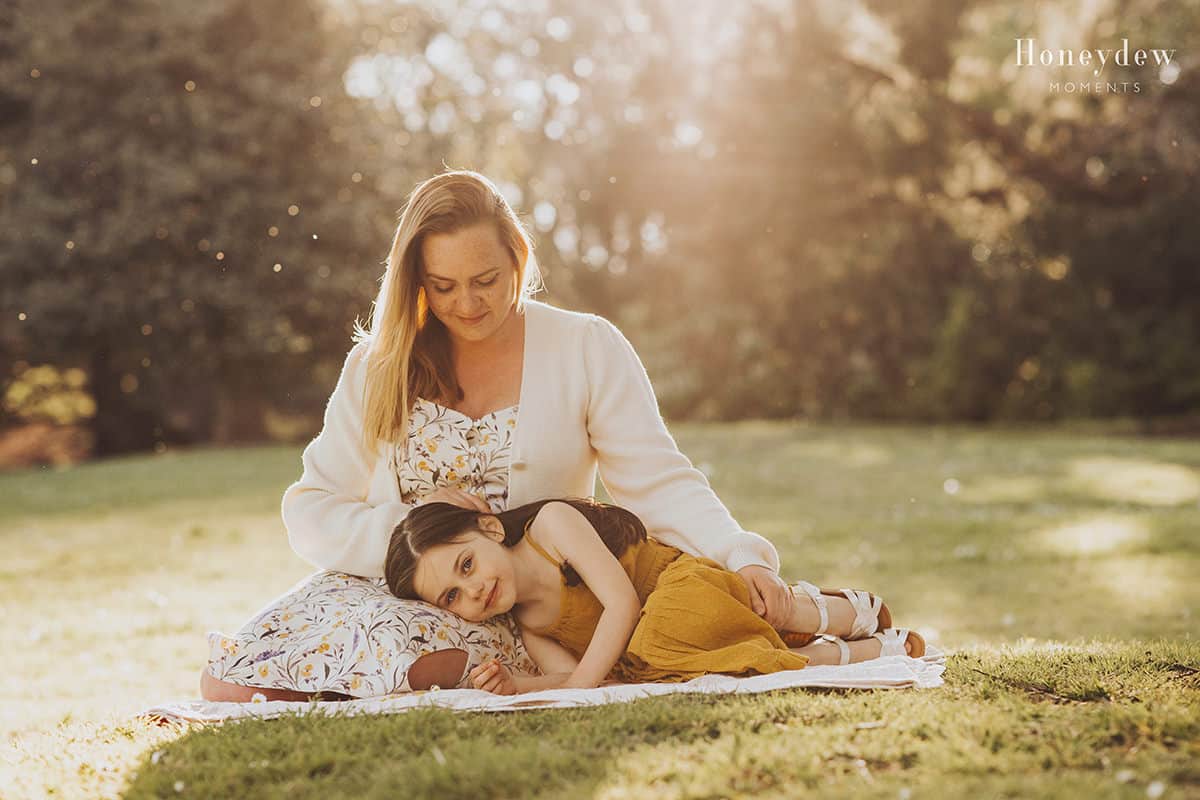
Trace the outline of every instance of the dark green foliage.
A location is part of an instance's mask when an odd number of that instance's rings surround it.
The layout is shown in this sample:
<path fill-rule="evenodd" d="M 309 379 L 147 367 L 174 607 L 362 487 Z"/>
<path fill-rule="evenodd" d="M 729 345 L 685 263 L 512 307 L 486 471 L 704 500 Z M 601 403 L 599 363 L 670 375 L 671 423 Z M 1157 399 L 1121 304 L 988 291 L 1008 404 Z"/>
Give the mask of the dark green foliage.
<path fill-rule="evenodd" d="M 350 322 L 368 313 L 397 211 L 414 182 L 447 166 L 480 169 L 506 185 L 534 228 L 552 302 L 607 315 L 620 323 L 647 362 L 665 411 L 678 418 L 841 417 L 956 420 L 1185 415 L 1200 409 L 1199 342 L 1200 81 L 1193 63 L 1200 40 L 1200 5 L 1136 0 L 1103 10 L 1075 42 L 1043 40 L 1046 47 L 1169 47 L 1183 68 L 1166 82 L 1155 69 L 1112 68 L 1109 79 L 1139 81 L 1140 92 L 1067 95 L 1047 88 L 1059 72 L 1011 73 L 1014 37 L 1042 35 L 1043 18 L 1033 6 L 965 0 L 867 3 L 883 37 L 858 26 L 840 4 L 698 4 L 686 18 L 667 0 L 648 0 L 619 15 L 606 5 L 570 1 L 545 9 L 438 9 L 368 3 L 338 5 L 224 0 L 204 5 L 93 0 L 62 9 L 24 0 L 0 10 L 0 223 L 7 234 L 0 255 L 0 372 L 22 362 L 83 366 L 100 406 L 95 422 L 104 451 L 139 448 L 161 441 L 257 438 L 265 409 L 319 413 L 347 347 Z M 377 90 L 361 86 L 363 59 L 378 59 Z"/>
<path fill-rule="evenodd" d="M 0 257 L 5 289 L 0 307 L 0 337 L 6 366 L 15 359 L 73 364 L 86 368 L 99 406 L 96 422 L 102 451 L 126 450 L 165 440 L 257 437 L 262 423 L 253 411 L 267 401 L 287 407 L 293 391 L 309 405 L 320 402 L 328 387 L 311 392 L 313 353 L 345 350 L 348 323 L 361 308 L 364 284 L 359 266 L 379 257 L 380 222 L 389 215 L 368 187 L 351 178 L 366 160 L 359 136 L 361 110 L 340 85 L 347 58 L 339 26 L 318 16 L 316 3 L 226 1 L 202 4 L 141 2 L 119 4 L 92 1 L 74 5 L 17 2 L 4 59 L 5 89 L 14 95 L 16 113 L 5 119 L 3 157 L 5 245 Z"/>

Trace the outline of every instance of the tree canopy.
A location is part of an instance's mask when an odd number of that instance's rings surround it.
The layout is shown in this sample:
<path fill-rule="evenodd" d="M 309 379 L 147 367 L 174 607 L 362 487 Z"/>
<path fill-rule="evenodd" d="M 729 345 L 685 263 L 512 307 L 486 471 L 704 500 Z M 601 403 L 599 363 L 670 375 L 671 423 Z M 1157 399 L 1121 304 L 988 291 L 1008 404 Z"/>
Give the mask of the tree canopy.
<path fill-rule="evenodd" d="M 446 167 L 478 169 L 498 181 L 535 233 L 551 302 L 605 314 L 622 326 L 648 364 L 665 411 L 678 418 L 841 417 L 968 420 L 1188 414 L 1200 408 L 1200 227 L 1192 224 L 1200 204 L 1200 3 L 1062 1 L 1031 5 L 990 0 L 699 2 L 534 3 L 218 0 L 208 3 L 85 0 L 68 8 L 16 0 L 0 19 L 0 276 L 0 383 L 45 363 L 86 372 L 100 449 L 110 453 L 168 442 L 257 438 L 268 410 L 318 413 L 348 346 L 351 323 L 368 314 L 398 211 L 414 183 Z M 1169 49 L 1170 64 L 1106 65 L 1101 83 L 1086 68 L 1015 64 L 1015 42 L 1024 36 L 1055 50 L 1122 46 Z"/>

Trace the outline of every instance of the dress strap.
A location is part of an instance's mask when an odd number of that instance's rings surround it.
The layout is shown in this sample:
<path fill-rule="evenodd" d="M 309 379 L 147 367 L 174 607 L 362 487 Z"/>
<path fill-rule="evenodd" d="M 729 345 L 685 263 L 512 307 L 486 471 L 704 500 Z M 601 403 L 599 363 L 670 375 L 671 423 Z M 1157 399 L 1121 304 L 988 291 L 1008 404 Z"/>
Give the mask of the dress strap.
<path fill-rule="evenodd" d="M 536 516 L 527 521 L 524 527 L 525 533 L 524 538 L 539 554 L 556 567 L 561 570 L 562 564 L 554 559 L 532 536 L 530 532 L 530 527 Z"/>

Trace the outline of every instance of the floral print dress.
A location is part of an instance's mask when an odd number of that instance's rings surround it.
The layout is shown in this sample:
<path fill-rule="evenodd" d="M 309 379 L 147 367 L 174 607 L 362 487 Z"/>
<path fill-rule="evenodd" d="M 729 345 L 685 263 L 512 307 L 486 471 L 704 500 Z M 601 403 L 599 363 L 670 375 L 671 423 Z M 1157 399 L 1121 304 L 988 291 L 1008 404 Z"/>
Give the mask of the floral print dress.
<path fill-rule="evenodd" d="M 452 487 L 484 496 L 492 510 L 498 512 L 507 509 L 508 489 L 508 471 L 512 441 L 517 421 L 517 406 L 495 411 L 475 420 L 460 412 L 419 398 L 413 410 L 408 441 L 398 446 L 397 459 L 402 502 L 411 505 L 439 487 Z"/>
<path fill-rule="evenodd" d="M 468 671 L 494 657 L 518 673 L 536 674 L 513 621 L 506 615 L 485 623 L 471 623 L 437 607 L 417 601 L 400 600 L 389 593 L 384 579 L 370 579 L 326 570 L 306 578 L 257 614 L 235 636 L 209 633 L 209 672 L 216 678 L 235 684 L 309 692 L 330 691 L 361 698 L 409 691 L 407 670 L 421 656 L 442 649 L 465 649 L 469 659 L 460 686 L 469 686 Z M 424 399 L 418 399 L 411 414 L 408 438 L 397 445 L 397 476 L 403 501 L 411 505 L 442 486 L 482 494 L 495 512 L 507 508 L 508 472 L 518 407 L 497 410 L 477 419 Z"/>

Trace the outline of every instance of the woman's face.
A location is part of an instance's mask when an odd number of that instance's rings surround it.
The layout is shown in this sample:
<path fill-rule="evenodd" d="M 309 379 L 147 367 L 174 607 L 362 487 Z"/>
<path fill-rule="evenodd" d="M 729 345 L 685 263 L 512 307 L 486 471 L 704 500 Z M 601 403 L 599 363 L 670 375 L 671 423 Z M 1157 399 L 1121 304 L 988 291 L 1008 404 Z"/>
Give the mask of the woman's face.
<path fill-rule="evenodd" d="M 496 224 L 485 222 L 450 233 L 434 233 L 424 237 L 421 251 L 424 268 L 422 281 L 431 311 L 446 327 L 452 337 L 465 341 L 482 341 L 498 331 L 515 306 L 516 290 L 516 266 L 509 251 L 502 242 Z"/>

